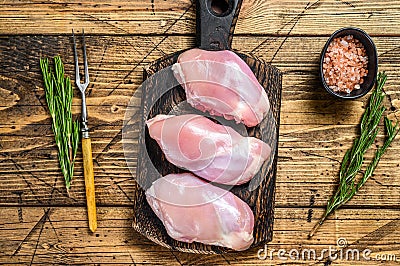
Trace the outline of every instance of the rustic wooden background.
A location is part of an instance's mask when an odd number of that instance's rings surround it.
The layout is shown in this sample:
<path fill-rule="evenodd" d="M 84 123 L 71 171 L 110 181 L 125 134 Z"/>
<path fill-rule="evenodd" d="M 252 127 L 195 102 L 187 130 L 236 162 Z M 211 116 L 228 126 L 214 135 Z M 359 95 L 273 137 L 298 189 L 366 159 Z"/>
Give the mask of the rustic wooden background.
<path fill-rule="evenodd" d="M 156 245 L 131 229 L 131 200 L 134 193 L 134 180 L 126 166 L 121 143 L 121 126 L 127 103 L 142 80 L 142 68 L 160 56 L 194 46 L 194 5 L 190 0 L 102 1 L 73 0 L 69 1 L 1 0 L 0 5 L 0 263 L 45 264 L 157 264 L 179 265 L 196 264 L 282 264 L 287 262 L 324 265 L 374 265 L 382 263 L 374 260 L 357 263 L 349 261 L 283 261 L 278 259 L 261 261 L 257 258 L 257 248 L 243 252 L 220 255 L 196 255 L 172 251 Z M 334 190 L 341 158 L 358 132 L 357 126 L 365 105 L 367 97 L 353 101 L 337 101 L 322 90 L 317 77 L 319 54 L 328 36 L 338 28 L 346 26 L 359 26 L 371 35 L 378 48 L 380 69 L 387 72 L 389 79 L 386 87 L 388 114 L 394 120 L 400 109 L 400 1 L 322 0 L 315 1 L 293 0 L 244 0 L 233 42 L 233 48 L 253 55 L 273 64 L 283 71 L 283 86 L 274 235 L 268 249 L 314 248 L 318 251 L 335 245 L 338 238 L 345 237 L 351 248 L 372 249 L 371 259 L 377 254 L 395 254 L 400 261 L 400 177 L 399 140 L 394 143 L 382 160 L 375 175 L 355 198 L 328 220 L 312 240 L 307 240 L 307 234 L 322 214 L 324 206 Z M 93 140 L 99 227 L 95 234 L 90 234 L 87 226 L 81 158 L 80 152 L 70 196 L 66 195 L 63 179 L 60 173 L 38 63 L 41 56 L 61 55 L 66 65 L 67 74 L 73 75 L 73 63 L 70 33 L 72 28 L 79 30 L 85 27 L 91 80 L 88 101 Z M 78 115 L 80 103 L 76 96 L 74 111 Z"/>

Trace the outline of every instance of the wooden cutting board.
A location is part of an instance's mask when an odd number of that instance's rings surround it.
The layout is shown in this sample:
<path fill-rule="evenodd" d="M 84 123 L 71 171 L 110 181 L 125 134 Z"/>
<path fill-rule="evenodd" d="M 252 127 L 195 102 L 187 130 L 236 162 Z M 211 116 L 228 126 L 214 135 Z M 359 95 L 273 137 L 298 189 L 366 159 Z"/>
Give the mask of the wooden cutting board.
<path fill-rule="evenodd" d="M 138 183 L 135 194 L 133 207 L 134 209 L 133 228 L 149 239 L 165 247 L 180 251 L 198 253 L 221 253 L 230 251 L 231 249 L 198 243 L 188 243 L 177 241 L 169 237 L 162 223 L 153 212 L 145 199 L 145 191 L 159 175 L 151 169 L 157 169 L 161 175 L 183 172 L 182 170 L 168 162 L 156 142 L 150 138 L 145 125 L 146 120 L 160 114 L 167 114 L 175 106 L 186 99 L 184 89 L 179 85 L 166 92 L 162 89 L 165 81 L 169 78 L 162 75 L 169 75 L 164 73 L 163 69 L 177 62 L 177 57 L 184 51 L 180 51 L 157 60 L 144 71 L 144 79 L 149 78 L 141 87 L 142 91 L 140 117 L 139 143 L 140 149 L 137 160 L 136 176 Z M 264 164 L 259 172 L 254 178 L 261 185 L 249 190 L 249 183 L 233 187 L 232 192 L 246 202 L 252 210 L 255 216 L 254 237 L 253 246 L 259 245 L 271 241 L 273 229 L 275 181 L 276 174 L 278 150 L 279 118 L 281 102 L 281 84 L 282 76 L 280 71 L 269 64 L 241 53 L 234 51 L 248 64 L 265 90 L 269 98 L 271 107 L 270 111 L 274 119 L 264 119 L 257 127 L 247 128 L 247 135 L 270 140 L 268 142 L 274 152 L 271 156 L 271 162 Z M 196 7 L 196 38 L 198 47 L 207 50 L 219 50 L 230 49 L 234 28 L 239 12 L 242 0 L 198 0 Z"/>

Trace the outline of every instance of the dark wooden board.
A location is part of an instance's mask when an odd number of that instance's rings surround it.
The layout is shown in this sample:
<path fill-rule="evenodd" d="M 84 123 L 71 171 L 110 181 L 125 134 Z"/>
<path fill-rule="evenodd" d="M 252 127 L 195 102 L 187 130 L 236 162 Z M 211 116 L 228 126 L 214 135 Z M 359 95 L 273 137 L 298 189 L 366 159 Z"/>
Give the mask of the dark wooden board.
<path fill-rule="evenodd" d="M 162 86 L 167 77 L 162 77 L 159 71 L 175 63 L 180 52 L 157 61 L 145 70 L 145 77 L 151 76 L 158 71 L 157 78 L 142 86 L 142 108 L 141 127 L 143 131 L 139 137 L 139 145 L 140 149 L 138 159 L 137 180 L 140 185 L 135 191 L 133 227 L 139 232 L 160 245 L 176 250 L 198 253 L 226 253 L 229 249 L 197 243 L 186 243 L 175 240 L 169 237 L 163 225 L 151 209 L 146 200 L 144 192 L 159 175 L 149 172 L 153 164 L 160 174 L 176 173 L 183 171 L 167 161 L 157 143 L 150 138 L 144 124 L 145 120 L 162 113 L 166 114 L 175 106 L 186 99 L 183 88 L 178 86 L 163 94 Z M 277 150 L 280 107 L 281 101 L 281 80 L 282 76 L 279 70 L 271 65 L 243 54 L 238 53 L 241 58 L 248 64 L 267 93 L 271 104 L 271 109 L 274 119 L 264 119 L 258 126 L 248 129 L 248 135 L 260 138 L 261 135 L 274 141 L 269 143 L 275 152 L 272 156 L 272 164 L 265 163 L 260 171 L 254 178 L 260 184 L 254 191 L 249 191 L 249 183 L 234 187 L 230 190 L 247 203 L 253 211 L 255 216 L 254 236 L 255 240 L 252 247 L 272 240 L 275 183 L 278 149 Z M 148 117 L 142 114 L 149 113 Z"/>
<path fill-rule="evenodd" d="M 169 237 L 162 223 L 153 212 L 145 199 L 145 191 L 158 177 L 173 173 L 183 172 L 182 170 L 167 161 L 163 153 L 155 141 L 151 139 L 145 125 L 146 120 L 160 114 L 168 114 L 170 110 L 180 103 L 186 100 L 185 93 L 182 87 L 178 85 L 167 91 L 168 83 L 171 79 L 171 71 L 161 71 L 177 62 L 178 57 L 182 50 L 171 55 L 166 56 L 156 61 L 145 70 L 144 79 L 149 78 L 140 88 L 142 97 L 140 116 L 139 149 L 136 175 L 138 184 L 135 191 L 133 227 L 151 240 L 163 246 L 176 250 L 197 253 L 222 253 L 230 250 L 226 248 L 196 243 L 186 243 L 177 241 Z M 260 60 L 255 59 L 247 55 L 236 52 L 240 57 L 247 63 L 267 93 L 270 100 L 272 119 L 264 119 L 258 126 L 251 128 L 247 128 L 247 134 L 267 141 L 273 151 L 270 160 L 263 164 L 260 170 L 249 183 L 234 187 L 229 190 L 250 205 L 255 217 L 255 223 L 253 232 L 255 240 L 252 247 L 272 240 L 274 201 L 275 183 L 278 153 L 279 119 L 281 99 L 282 75 L 278 69 Z M 197 47 L 208 50 L 217 50 L 230 49 L 234 28 L 242 2 L 241 0 L 230 0 L 226 10 L 221 14 L 217 16 L 211 8 L 213 0 L 198 0 L 196 7 L 197 18 L 196 27 Z"/>

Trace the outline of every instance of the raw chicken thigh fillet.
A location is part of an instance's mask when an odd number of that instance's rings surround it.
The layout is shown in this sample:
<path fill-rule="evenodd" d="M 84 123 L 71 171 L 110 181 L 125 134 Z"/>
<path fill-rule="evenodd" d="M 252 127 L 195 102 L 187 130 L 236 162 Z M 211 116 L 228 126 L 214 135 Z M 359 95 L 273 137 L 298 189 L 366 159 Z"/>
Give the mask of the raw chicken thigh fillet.
<path fill-rule="evenodd" d="M 190 114 L 181 116 L 167 115 L 158 115 L 146 122 L 148 127 L 151 138 L 155 139 L 164 153 L 168 161 L 181 168 L 186 169 L 203 178 L 213 182 L 230 185 L 237 185 L 245 183 L 252 179 L 259 170 L 266 159 L 270 156 L 271 150 L 270 146 L 257 138 L 251 137 L 244 137 L 230 127 L 218 124 L 203 116 Z"/>
<path fill-rule="evenodd" d="M 198 110 L 207 111 L 213 115 L 222 116 L 228 120 L 235 120 L 238 122 L 243 122 L 246 126 L 253 127 L 260 123 L 266 115 L 269 110 L 269 100 L 263 88 L 247 64 L 237 55 L 233 52 L 228 50 L 216 51 L 208 51 L 196 48 L 186 51 L 179 56 L 178 61 L 172 68 L 175 76 L 185 90 L 188 103 Z"/>
<path fill-rule="evenodd" d="M 253 242 L 254 215 L 248 205 L 232 193 L 212 185 L 196 177 L 189 173 L 182 174 L 170 174 L 155 181 L 152 185 L 146 192 L 146 199 L 155 213 L 164 225 L 167 231 L 168 235 L 177 240 L 190 243 L 195 241 L 207 244 L 227 247 L 236 250 L 243 250 L 248 248 Z"/>

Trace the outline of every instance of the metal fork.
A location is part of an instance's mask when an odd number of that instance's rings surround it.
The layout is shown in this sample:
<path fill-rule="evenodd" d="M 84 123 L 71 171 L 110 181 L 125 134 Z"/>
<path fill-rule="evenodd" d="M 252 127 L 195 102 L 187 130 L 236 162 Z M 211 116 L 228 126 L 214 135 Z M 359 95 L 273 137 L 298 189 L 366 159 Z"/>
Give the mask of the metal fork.
<path fill-rule="evenodd" d="M 89 131 L 87 115 L 86 98 L 85 92 L 89 84 L 89 80 L 88 65 L 87 61 L 85 39 L 84 32 L 82 29 L 82 43 L 83 47 L 84 67 L 84 83 L 81 82 L 79 71 L 79 67 L 78 56 L 76 46 L 76 42 L 75 37 L 73 29 L 72 32 L 74 48 L 75 68 L 75 72 L 76 84 L 81 92 L 82 100 L 82 126 L 81 130 L 82 136 L 82 147 L 83 161 L 85 182 L 87 205 L 89 228 L 93 233 L 97 228 L 97 224 L 95 196 L 94 177 L 93 164 L 91 142 Z"/>

